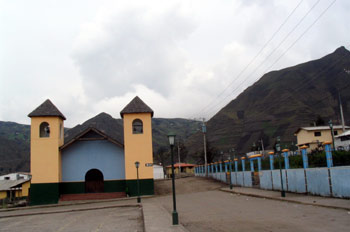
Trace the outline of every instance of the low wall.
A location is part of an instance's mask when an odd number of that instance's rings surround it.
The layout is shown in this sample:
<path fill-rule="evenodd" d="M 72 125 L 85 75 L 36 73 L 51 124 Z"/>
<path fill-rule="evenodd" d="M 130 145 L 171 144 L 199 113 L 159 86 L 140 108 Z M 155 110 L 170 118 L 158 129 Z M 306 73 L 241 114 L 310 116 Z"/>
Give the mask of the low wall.
<path fill-rule="evenodd" d="M 329 196 L 344 198 L 350 198 L 350 166 L 341 166 L 343 167 L 321 168 L 295 169 L 282 170 L 282 173 L 284 190 L 291 192 L 302 193 L 309 193 L 314 195 Z M 267 190 L 281 190 L 280 170 L 266 170 L 259 172 L 260 188 Z M 252 172 L 248 171 L 243 172 L 231 172 L 232 184 L 236 186 L 251 187 L 253 186 L 252 178 Z M 219 181 L 227 183 L 225 172 L 210 174 L 210 177 Z M 195 175 L 205 177 L 205 173 L 199 173 Z"/>

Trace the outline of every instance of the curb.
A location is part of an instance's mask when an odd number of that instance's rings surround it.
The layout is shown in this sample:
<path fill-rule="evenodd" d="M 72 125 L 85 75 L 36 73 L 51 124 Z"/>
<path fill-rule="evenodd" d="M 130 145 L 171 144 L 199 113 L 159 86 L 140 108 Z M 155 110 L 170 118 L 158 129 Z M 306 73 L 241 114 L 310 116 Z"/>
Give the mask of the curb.
<path fill-rule="evenodd" d="M 137 197 L 128 197 L 126 198 L 104 199 L 96 200 L 76 201 L 77 202 L 71 201 L 66 203 L 62 203 L 43 205 L 32 206 L 18 207 L 8 208 L 4 209 L 0 209 L 0 213 L 3 212 L 13 211 L 26 210 L 34 209 L 47 208 L 63 207 L 68 206 L 77 205 L 81 205 L 95 203 L 112 202 L 130 200 L 137 199 Z M 142 198 L 152 198 L 156 196 L 154 195 L 147 195 L 145 196 L 140 197 Z"/>
<path fill-rule="evenodd" d="M 54 211 L 40 212 L 30 213 L 14 214 L 10 215 L 0 216 L 0 218 L 7 218 L 25 216 L 41 215 L 48 214 L 65 213 L 70 212 L 74 212 L 85 211 L 103 209 L 116 208 L 121 207 L 119 208 L 128 207 L 143 207 L 139 204 L 134 204 L 136 205 L 123 205 L 107 206 L 88 208 L 74 209 L 66 210 Z"/>
<path fill-rule="evenodd" d="M 338 209 L 350 211 L 350 208 L 348 207 L 335 206 L 325 205 L 315 203 L 311 203 L 299 201 L 295 200 L 278 198 L 279 197 L 263 196 L 261 195 L 248 193 L 236 192 L 232 190 L 220 189 L 220 191 L 231 193 L 248 196 L 252 197 L 268 199 L 273 200 L 288 202 L 293 203 L 305 205 L 307 205 L 321 207 L 334 209 Z"/>

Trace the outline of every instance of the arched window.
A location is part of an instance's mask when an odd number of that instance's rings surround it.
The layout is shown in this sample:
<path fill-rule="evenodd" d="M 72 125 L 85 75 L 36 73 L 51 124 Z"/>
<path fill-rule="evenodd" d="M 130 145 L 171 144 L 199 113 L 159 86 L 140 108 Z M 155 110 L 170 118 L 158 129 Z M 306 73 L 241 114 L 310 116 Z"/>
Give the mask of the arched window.
<path fill-rule="evenodd" d="M 135 119 L 132 124 L 133 128 L 133 134 L 142 134 L 143 132 L 143 124 L 141 120 L 139 119 Z"/>
<path fill-rule="evenodd" d="M 48 123 L 46 122 L 42 122 L 40 125 L 40 133 L 39 131 L 40 137 L 49 137 L 50 135 L 50 127 Z"/>

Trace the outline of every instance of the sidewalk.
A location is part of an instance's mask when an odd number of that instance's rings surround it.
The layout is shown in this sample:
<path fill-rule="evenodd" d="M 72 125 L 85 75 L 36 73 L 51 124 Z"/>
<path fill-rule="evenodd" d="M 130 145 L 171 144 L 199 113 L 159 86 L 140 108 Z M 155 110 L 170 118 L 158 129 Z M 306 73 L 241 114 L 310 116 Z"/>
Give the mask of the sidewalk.
<path fill-rule="evenodd" d="M 286 192 L 286 197 L 281 197 L 281 191 L 272 191 L 253 188 L 235 187 L 234 186 L 232 190 L 228 186 L 219 190 L 232 193 L 243 195 L 254 197 L 269 199 L 274 200 L 285 201 L 293 203 L 308 205 L 323 207 L 337 209 L 341 209 L 345 210 L 350 211 L 350 200 L 348 199 L 333 198 L 327 197 L 309 195 L 293 193 Z"/>

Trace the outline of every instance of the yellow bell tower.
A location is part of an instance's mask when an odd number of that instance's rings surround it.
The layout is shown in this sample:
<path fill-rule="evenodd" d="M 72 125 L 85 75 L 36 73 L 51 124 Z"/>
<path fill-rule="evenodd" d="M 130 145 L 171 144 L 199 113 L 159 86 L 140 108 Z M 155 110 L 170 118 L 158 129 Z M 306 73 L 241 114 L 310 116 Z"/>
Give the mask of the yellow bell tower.
<path fill-rule="evenodd" d="M 140 189 L 142 195 L 149 195 L 154 194 L 153 171 L 152 127 L 153 110 L 143 102 L 140 98 L 136 96 L 120 113 L 124 124 L 124 144 L 125 166 L 125 173 L 126 185 L 131 196 L 135 196 L 137 193 L 137 171 L 135 165 L 136 160 L 140 163 L 139 169 Z"/>
<path fill-rule="evenodd" d="M 59 147 L 63 145 L 64 141 L 64 123 L 65 117 L 50 100 L 47 100 L 28 115 L 31 119 L 31 132 L 30 155 L 30 166 L 32 178 L 31 180 L 30 197 L 31 204 L 40 204 L 57 203 L 59 196 L 59 183 L 61 180 L 61 157 Z"/>

